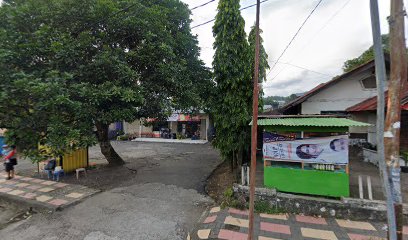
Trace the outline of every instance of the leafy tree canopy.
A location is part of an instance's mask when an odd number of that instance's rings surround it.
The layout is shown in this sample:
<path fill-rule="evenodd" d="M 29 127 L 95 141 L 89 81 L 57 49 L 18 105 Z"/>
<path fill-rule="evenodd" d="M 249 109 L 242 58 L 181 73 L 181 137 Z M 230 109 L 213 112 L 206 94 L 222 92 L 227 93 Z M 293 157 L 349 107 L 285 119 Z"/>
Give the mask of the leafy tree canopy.
<path fill-rule="evenodd" d="M 213 35 L 215 39 L 214 46 L 215 52 L 213 61 L 214 77 L 216 85 L 212 108 L 217 135 L 214 141 L 214 145 L 219 148 L 224 158 L 232 157 L 232 153 L 245 147 L 248 142 L 248 124 L 251 118 L 252 112 L 252 83 L 251 66 L 250 61 L 254 59 L 251 56 L 246 34 L 244 29 L 245 22 L 241 15 L 239 0 L 219 0 L 217 11 L 218 10 L 213 28 Z"/>
<path fill-rule="evenodd" d="M 359 57 L 352 59 L 346 61 L 343 66 L 343 72 L 347 72 L 353 69 L 370 61 L 374 59 L 374 50 L 372 45 L 371 47 L 361 54 Z M 382 40 L 383 48 L 384 52 L 389 53 L 390 51 L 389 38 L 388 34 L 384 34 L 386 35 L 382 35 Z"/>
<path fill-rule="evenodd" d="M 241 163 L 242 157 L 250 145 L 250 123 L 252 115 L 253 87 L 254 64 L 255 48 L 255 29 L 253 26 L 248 38 L 245 31 L 245 22 L 241 15 L 239 0 L 220 0 L 218 4 L 218 10 L 213 28 L 213 35 L 215 39 L 214 46 L 215 52 L 213 61 L 214 77 L 216 84 L 214 91 L 212 105 L 212 111 L 217 132 L 214 144 L 221 152 L 224 158 L 232 160 L 236 159 Z M 266 80 L 266 72 L 269 68 L 266 51 L 261 44 L 260 55 L 259 82 Z"/>
<path fill-rule="evenodd" d="M 9 141 L 17 144 L 23 153 L 32 158 L 39 158 L 37 147 L 39 143 L 49 145 L 55 155 L 74 149 L 91 145 L 99 141 L 102 152 L 111 164 L 123 164 L 122 160 L 112 147 L 108 139 L 108 127 L 110 123 L 123 120 L 132 121 L 140 117 L 163 117 L 169 114 L 173 108 L 182 109 L 202 108 L 204 101 L 201 97 L 205 95 L 203 89 L 211 90 L 210 74 L 198 58 L 199 54 L 196 37 L 191 34 L 190 23 L 190 12 L 186 5 L 177 0 L 160 1 L 124 0 L 6 0 L 0 8 L 0 99 L 0 127 L 7 128 Z"/>

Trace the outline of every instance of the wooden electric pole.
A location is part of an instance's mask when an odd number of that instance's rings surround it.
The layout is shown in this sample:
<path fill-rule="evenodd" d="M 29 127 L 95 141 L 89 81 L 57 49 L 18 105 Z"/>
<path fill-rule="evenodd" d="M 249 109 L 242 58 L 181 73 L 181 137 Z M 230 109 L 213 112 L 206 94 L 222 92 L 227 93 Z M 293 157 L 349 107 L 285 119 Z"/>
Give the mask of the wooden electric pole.
<path fill-rule="evenodd" d="M 260 7 L 260 0 L 257 0 L 256 13 L 256 35 L 255 58 L 254 74 L 253 85 L 253 117 L 252 121 L 251 142 L 251 156 L 250 179 L 249 183 L 250 187 L 250 193 L 249 216 L 249 225 L 248 240 L 253 240 L 254 226 L 254 208 L 255 186 L 255 181 L 256 167 L 257 135 L 258 110 L 258 102 L 259 90 L 258 86 L 259 82 L 259 63 L 260 41 L 259 25 Z"/>
<path fill-rule="evenodd" d="M 396 217 L 397 239 L 402 239 L 403 216 L 402 201 L 400 179 L 400 168 L 399 164 L 400 148 L 401 105 L 401 100 L 402 90 L 407 80 L 407 59 L 405 42 L 404 23 L 404 19 L 405 13 L 403 4 L 403 0 L 391 0 L 391 13 L 389 18 L 390 34 L 390 59 L 391 69 L 388 90 L 388 96 L 387 111 L 385 123 L 384 138 L 385 155 L 388 171 L 391 177 L 391 187 L 393 198 Z"/>

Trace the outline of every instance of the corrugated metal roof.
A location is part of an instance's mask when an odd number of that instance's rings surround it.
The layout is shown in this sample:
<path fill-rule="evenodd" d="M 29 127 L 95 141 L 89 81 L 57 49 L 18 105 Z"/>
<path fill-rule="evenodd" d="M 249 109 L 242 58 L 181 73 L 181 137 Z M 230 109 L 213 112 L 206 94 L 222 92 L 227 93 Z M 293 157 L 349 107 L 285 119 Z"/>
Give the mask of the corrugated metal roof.
<path fill-rule="evenodd" d="M 302 126 L 323 127 L 360 127 L 371 126 L 371 124 L 356 121 L 344 118 L 274 118 L 272 119 L 258 119 L 258 125 L 261 126 Z M 252 126 L 252 121 L 251 124 Z"/>
<path fill-rule="evenodd" d="M 375 111 L 377 108 L 377 96 L 373 96 L 375 97 L 369 98 L 357 104 L 346 109 L 346 111 L 351 112 L 370 111 Z M 408 102 L 408 88 L 406 91 L 402 93 L 402 107 L 403 111 L 404 109 L 403 105 L 407 102 Z M 385 94 L 385 101 L 387 104 L 388 96 L 388 91 L 385 91 L 384 96 Z"/>

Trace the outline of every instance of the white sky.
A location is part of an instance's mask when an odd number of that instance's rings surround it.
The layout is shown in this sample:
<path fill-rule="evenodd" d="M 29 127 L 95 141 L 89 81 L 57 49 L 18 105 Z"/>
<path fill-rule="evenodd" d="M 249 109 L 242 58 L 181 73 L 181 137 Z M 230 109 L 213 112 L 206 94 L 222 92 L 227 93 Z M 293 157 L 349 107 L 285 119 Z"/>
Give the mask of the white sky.
<path fill-rule="evenodd" d="M 325 74 L 323 75 L 285 64 L 277 64 L 264 84 L 264 91 L 266 96 L 275 95 L 281 95 L 285 96 L 295 93 L 308 91 L 320 83 L 328 81 L 334 76 L 341 74 L 344 61 L 358 56 L 372 44 L 371 25 L 369 5 L 369 0 L 324 0 L 308 21 L 290 47 L 279 62 L 289 63 Z M 274 66 L 272 61 L 277 59 L 301 24 L 319 0 L 270 0 L 261 5 L 261 11 L 260 26 L 263 31 L 264 46 L 269 56 L 270 66 Z M 213 40 L 212 31 L 213 21 L 212 23 L 193 29 L 193 34 L 198 35 L 199 45 L 201 49 L 201 57 L 209 68 L 211 65 L 214 52 L 212 48 Z M 205 6 L 192 11 L 193 26 L 215 18 L 218 0 Z M 379 0 L 381 27 L 382 33 L 388 33 L 388 23 L 386 19 L 390 11 L 390 0 Z M 245 21 L 247 34 L 255 21 L 255 7 L 241 11 Z M 207 0 L 182 0 L 191 8 L 209 1 Z M 257 0 L 241 0 L 241 7 L 254 4 Z"/>

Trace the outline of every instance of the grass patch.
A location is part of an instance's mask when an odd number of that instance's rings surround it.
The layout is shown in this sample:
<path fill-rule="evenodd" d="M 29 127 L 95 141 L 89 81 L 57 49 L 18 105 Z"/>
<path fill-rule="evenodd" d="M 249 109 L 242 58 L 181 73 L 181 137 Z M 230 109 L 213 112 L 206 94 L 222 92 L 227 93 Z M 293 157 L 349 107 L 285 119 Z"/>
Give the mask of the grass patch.
<path fill-rule="evenodd" d="M 234 193 L 232 187 L 229 187 L 224 191 L 223 198 L 222 202 L 220 207 L 224 209 L 224 208 L 228 207 L 240 209 L 245 209 L 246 207 L 245 202 L 239 200 L 234 197 Z"/>
<path fill-rule="evenodd" d="M 265 201 L 255 201 L 254 208 L 255 212 L 259 213 L 276 214 L 284 213 L 286 212 L 282 209 L 275 206 L 271 206 L 271 205 L 269 202 Z"/>

